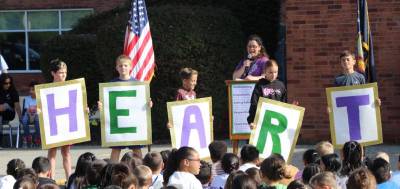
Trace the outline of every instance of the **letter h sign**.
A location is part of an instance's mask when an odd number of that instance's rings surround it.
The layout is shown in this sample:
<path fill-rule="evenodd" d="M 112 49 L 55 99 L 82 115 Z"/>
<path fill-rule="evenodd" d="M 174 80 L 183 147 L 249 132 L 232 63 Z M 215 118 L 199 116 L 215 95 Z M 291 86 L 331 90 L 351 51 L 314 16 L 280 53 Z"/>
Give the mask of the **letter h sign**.
<path fill-rule="evenodd" d="M 75 79 L 77 80 L 37 85 L 35 87 L 35 91 L 37 100 L 40 128 L 42 143 L 42 148 L 45 149 L 78 143 L 90 140 L 90 132 L 88 119 L 86 91 L 84 79 Z"/>
<path fill-rule="evenodd" d="M 379 105 L 375 102 L 378 97 L 378 90 L 377 83 L 370 83 L 370 84 L 350 86 L 327 88 L 326 90 L 329 112 L 330 128 L 332 141 L 336 148 L 341 148 L 346 141 L 357 141 L 365 146 L 382 143 L 382 133 L 380 111 Z"/>

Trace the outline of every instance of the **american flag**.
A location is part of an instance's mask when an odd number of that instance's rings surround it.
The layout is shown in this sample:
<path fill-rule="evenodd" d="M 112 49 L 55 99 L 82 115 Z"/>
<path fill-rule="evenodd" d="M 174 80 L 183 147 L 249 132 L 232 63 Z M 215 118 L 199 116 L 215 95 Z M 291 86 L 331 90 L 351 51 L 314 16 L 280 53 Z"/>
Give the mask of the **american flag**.
<path fill-rule="evenodd" d="M 132 59 L 132 65 L 131 76 L 141 81 L 150 81 L 154 73 L 155 62 L 154 61 L 154 54 L 151 35 L 150 30 L 145 3 L 144 0 L 132 0 L 130 15 L 125 35 L 124 48 L 124 54 L 128 56 Z"/>

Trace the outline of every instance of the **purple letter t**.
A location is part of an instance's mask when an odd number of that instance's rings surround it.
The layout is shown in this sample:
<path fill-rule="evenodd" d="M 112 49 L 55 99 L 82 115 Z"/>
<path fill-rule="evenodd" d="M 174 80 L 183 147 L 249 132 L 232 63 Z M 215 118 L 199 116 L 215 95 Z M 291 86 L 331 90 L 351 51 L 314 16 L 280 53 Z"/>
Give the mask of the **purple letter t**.
<path fill-rule="evenodd" d="M 354 96 L 340 97 L 336 98 L 336 106 L 339 107 L 346 107 L 347 109 L 348 120 L 350 136 L 350 140 L 360 140 L 361 138 L 360 124 L 359 107 L 360 106 L 369 104 L 369 95 L 362 95 L 358 96 Z"/>

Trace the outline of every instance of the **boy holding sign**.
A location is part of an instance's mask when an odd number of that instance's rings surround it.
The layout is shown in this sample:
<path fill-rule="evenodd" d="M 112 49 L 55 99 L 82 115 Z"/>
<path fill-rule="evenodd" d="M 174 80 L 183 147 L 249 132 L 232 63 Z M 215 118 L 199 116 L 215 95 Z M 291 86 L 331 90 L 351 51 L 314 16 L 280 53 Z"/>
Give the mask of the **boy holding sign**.
<path fill-rule="evenodd" d="M 66 63 L 61 60 L 57 59 L 55 59 L 50 62 L 50 68 L 51 74 L 53 78 L 53 83 L 56 82 L 63 82 L 66 80 L 67 74 L 67 67 Z M 65 146 L 61 146 L 61 152 L 63 161 L 63 165 L 65 173 L 66 178 L 68 179 L 71 174 L 71 158 L 70 149 L 71 145 L 63 145 Z M 50 162 L 51 168 L 51 178 L 54 178 L 55 172 L 55 166 L 56 164 L 55 160 L 57 152 L 57 148 L 50 148 L 48 151 L 48 158 Z"/>
<path fill-rule="evenodd" d="M 131 67 L 132 69 L 132 64 L 131 60 L 128 56 L 124 55 L 121 55 L 117 57 L 116 62 L 116 69 L 119 74 L 119 77 L 112 80 L 110 81 L 113 82 L 121 82 L 121 81 L 125 82 L 134 81 L 138 81 L 130 75 Z M 126 146 L 114 146 L 110 148 L 112 148 L 111 155 L 110 157 L 111 161 L 118 162 L 119 160 L 120 153 L 122 149 L 126 148 Z M 131 151 L 136 155 L 141 158 L 142 156 L 141 148 L 144 146 L 140 145 L 132 145 L 127 147 L 133 150 Z M 102 108 L 102 104 L 103 103 L 99 102 L 98 103 L 99 108 Z M 151 108 L 152 106 L 152 101 L 149 101 L 148 104 Z"/>
<path fill-rule="evenodd" d="M 251 103 L 249 111 L 249 115 L 247 119 L 251 129 L 255 128 L 254 120 L 256 112 L 258 101 L 260 97 L 264 97 L 269 99 L 276 100 L 282 102 L 287 102 L 287 91 L 285 86 L 283 82 L 277 79 L 278 75 L 278 65 L 276 61 L 271 59 L 266 62 L 264 73 L 265 74 L 265 78 L 260 79 L 255 86 L 252 95 L 251 99 Z M 293 104 L 298 105 L 298 101 L 294 101 Z"/>
<path fill-rule="evenodd" d="M 359 73 L 354 70 L 354 66 L 356 62 L 355 57 L 355 55 L 349 51 L 346 50 L 341 53 L 339 59 L 340 57 L 340 62 L 342 69 L 342 74 L 337 76 L 334 81 L 334 85 L 337 86 L 347 86 L 365 84 L 365 76 Z"/>

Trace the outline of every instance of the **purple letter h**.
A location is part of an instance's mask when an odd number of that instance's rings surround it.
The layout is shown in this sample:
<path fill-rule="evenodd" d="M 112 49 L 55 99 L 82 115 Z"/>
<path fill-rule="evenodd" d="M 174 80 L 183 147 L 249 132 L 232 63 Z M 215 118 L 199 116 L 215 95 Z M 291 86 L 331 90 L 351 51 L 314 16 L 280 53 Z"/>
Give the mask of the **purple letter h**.
<path fill-rule="evenodd" d="M 77 115 L 76 108 L 77 90 L 73 90 L 69 91 L 69 106 L 64 108 L 55 109 L 54 94 L 49 94 L 46 96 L 47 98 L 49 116 L 50 126 L 50 136 L 58 135 L 57 134 L 57 124 L 56 117 L 60 115 L 65 115 L 65 114 L 69 115 L 69 131 L 72 132 L 77 131 Z"/>

